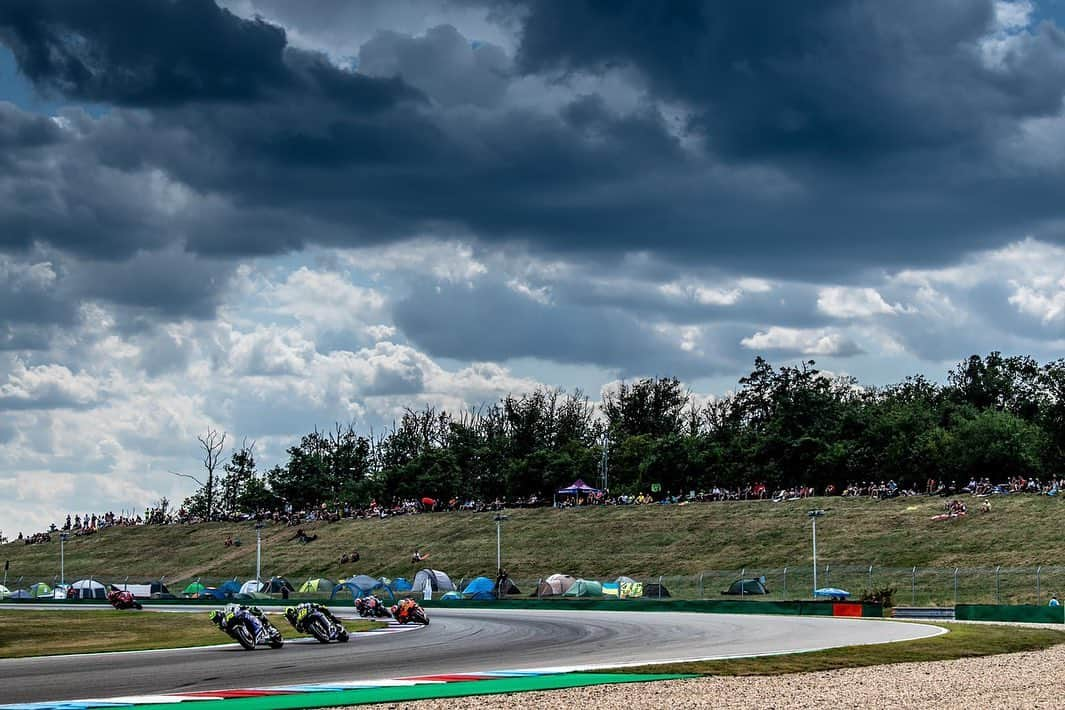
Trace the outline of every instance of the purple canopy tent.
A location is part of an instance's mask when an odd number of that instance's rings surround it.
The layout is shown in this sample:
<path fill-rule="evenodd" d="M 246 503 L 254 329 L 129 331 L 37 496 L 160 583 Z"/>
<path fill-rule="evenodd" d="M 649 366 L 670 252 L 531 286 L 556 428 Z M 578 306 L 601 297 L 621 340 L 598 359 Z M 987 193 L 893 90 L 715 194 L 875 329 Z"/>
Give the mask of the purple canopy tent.
<path fill-rule="evenodd" d="M 578 479 L 569 486 L 559 490 L 555 493 L 563 495 L 574 495 L 600 493 L 600 489 L 595 488 L 588 485 L 581 479 Z"/>
<path fill-rule="evenodd" d="M 587 485 L 582 479 L 578 479 L 568 487 L 561 489 L 556 492 L 559 494 L 570 494 L 593 493 L 597 493 L 601 490 Z"/>

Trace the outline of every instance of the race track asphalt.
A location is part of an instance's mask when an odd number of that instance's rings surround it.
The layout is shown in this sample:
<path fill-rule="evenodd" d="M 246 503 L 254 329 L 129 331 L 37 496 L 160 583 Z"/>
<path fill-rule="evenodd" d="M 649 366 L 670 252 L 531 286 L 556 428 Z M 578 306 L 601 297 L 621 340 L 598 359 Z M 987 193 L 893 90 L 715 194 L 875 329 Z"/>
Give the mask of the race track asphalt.
<path fill-rule="evenodd" d="M 612 666 L 704 658 L 766 654 L 922 638 L 942 632 L 936 627 L 877 620 L 656 612 L 511 611 L 433 609 L 430 626 L 414 631 L 389 634 L 356 634 L 350 643 L 323 645 L 310 641 L 292 641 L 279 650 L 261 648 L 249 653 L 234 644 L 225 647 L 0 660 L 0 703 L 60 700 L 331 681 L 366 680 L 406 676 L 479 671 Z M 197 617 L 189 623 L 208 623 Z"/>

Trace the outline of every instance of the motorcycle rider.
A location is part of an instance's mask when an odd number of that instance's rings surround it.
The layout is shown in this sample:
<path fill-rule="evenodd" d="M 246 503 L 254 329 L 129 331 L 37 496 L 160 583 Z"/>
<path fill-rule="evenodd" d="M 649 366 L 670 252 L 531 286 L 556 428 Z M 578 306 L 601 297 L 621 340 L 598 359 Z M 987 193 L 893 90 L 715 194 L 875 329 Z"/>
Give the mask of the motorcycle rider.
<path fill-rule="evenodd" d="M 391 614 L 396 620 L 401 622 L 406 621 L 407 617 L 413 608 L 417 606 L 416 602 L 411 598 L 408 597 L 401 600 L 395 605 L 391 606 L 389 610 Z"/>
<path fill-rule="evenodd" d="M 250 625 L 256 638 L 261 635 L 264 622 L 268 623 L 261 609 L 255 606 L 245 606 L 232 603 L 227 605 L 221 610 L 215 610 L 210 613 L 210 620 L 217 625 L 220 630 L 227 633 L 229 628 L 233 623 L 247 621 Z"/>
<path fill-rule="evenodd" d="M 355 609 L 360 616 L 373 618 L 379 616 L 387 616 L 388 614 L 382 601 L 373 594 L 355 599 Z"/>
<path fill-rule="evenodd" d="M 130 592 L 126 590 L 121 590 L 116 587 L 112 586 L 110 591 L 107 594 L 107 599 L 115 609 L 121 610 L 133 608 L 142 608 L 135 600 L 135 596 Z"/>
<path fill-rule="evenodd" d="M 334 625 L 342 629 L 344 627 L 337 618 L 323 605 L 312 602 L 305 602 L 298 605 L 286 607 L 284 614 L 286 618 L 295 629 L 302 633 L 306 633 L 305 622 L 315 612 L 319 612 L 324 616 Z"/>

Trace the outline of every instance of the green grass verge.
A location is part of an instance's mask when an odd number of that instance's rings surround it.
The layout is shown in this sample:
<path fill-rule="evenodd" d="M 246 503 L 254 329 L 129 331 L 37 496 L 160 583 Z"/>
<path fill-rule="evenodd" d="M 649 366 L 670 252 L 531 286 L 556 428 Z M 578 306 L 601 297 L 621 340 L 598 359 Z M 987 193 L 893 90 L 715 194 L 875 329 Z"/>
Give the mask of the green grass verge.
<path fill-rule="evenodd" d="M 214 627 L 204 614 L 147 613 L 111 611 L 0 611 L 0 659 L 30 656 L 190 647 L 226 643 L 228 638 Z M 344 621 L 345 627 L 352 633 L 385 626 L 381 622 L 365 621 Z M 281 629 L 286 639 L 303 637 L 281 619 L 272 619 Z"/>
<path fill-rule="evenodd" d="M 840 648 L 814 652 L 752 658 L 643 666 L 636 668 L 615 669 L 619 673 L 685 673 L 724 676 L 776 675 L 902 663 L 939 661 L 998 654 L 1041 650 L 1065 642 L 1065 632 L 1054 629 L 1017 627 L 996 625 L 939 623 L 933 625 L 948 629 L 949 633 L 934 637 L 911 641 Z"/>
<path fill-rule="evenodd" d="M 998 584 L 1001 603 L 1045 603 L 1051 592 L 1065 593 L 1065 555 L 1056 526 L 1046 524 L 1065 511 L 1065 497 L 1005 496 L 993 500 L 993 511 L 947 522 L 931 522 L 943 499 L 922 497 L 881 501 L 834 498 L 780 503 L 761 501 L 600 508 L 513 510 L 502 529 L 502 560 L 526 594 L 533 579 L 557 572 L 602 579 L 624 574 L 643 580 L 661 575 L 686 575 L 685 579 L 664 580 L 673 596 L 696 597 L 696 577 L 706 570 L 728 570 L 704 581 L 704 596 L 716 599 L 743 567 L 750 575 L 788 567 L 786 591 L 778 573 L 771 577 L 774 599 L 808 596 L 810 588 L 810 527 L 805 511 L 816 506 L 830 509 L 818 524 L 819 560 L 833 566 L 833 573 L 818 583 L 860 591 L 870 586 L 896 586 L 898 604 L 951 604 L 954 598 L 953 567 L 981 567 L 988 571 L 979 576 L 963 576 L 958 583 L 959 602 L 996 602 L 994 567 L 1004 567 Z M 431 551 L 430 565 L 459 578 L 495 573 L 495 526 L 492 513 L 440 513 L 379 520 L 352 520 L 303 526 L 319 538 L 306 546 L 293 540 L 294 528 L 270 526 L 263 531 L 262 573 L 287 575 L 295 584 L 320 575 L 334 580 L 355 573 L 409 577 L 418 568 L 408 561 L 414 548 Z M 255 533 L 251 523 L 112 529 L 66 542 L 66 580 L 92 576 L 110 582 L 137 582 L 164 577 L 177 593 L 191 580 L 250 579 L 255 573 Z M 49 545 L 0 545 L 0 559 L 10 560 L 8 587 L 21 577 L 23 587 L 37 581 L 51 582 L 59 572 L 58 537 Z M 339 565 L 339 556 L 357 548 L 363 557 L 357 565 Z M 1044 565 L 1040 599 L 1036 599 L 1035 565 Z M 919 567 L 916 599 L 911 599 L 911 567 Z M 859 566 L 846 573 L 836 565 L 875 565 L 872 577 Z M 227 548 L 221 543 L 228 534 L 243 540 L 241 547 Z M 1008 571 L 1023 565 L 1032 569 L 1022 575 Z"/>

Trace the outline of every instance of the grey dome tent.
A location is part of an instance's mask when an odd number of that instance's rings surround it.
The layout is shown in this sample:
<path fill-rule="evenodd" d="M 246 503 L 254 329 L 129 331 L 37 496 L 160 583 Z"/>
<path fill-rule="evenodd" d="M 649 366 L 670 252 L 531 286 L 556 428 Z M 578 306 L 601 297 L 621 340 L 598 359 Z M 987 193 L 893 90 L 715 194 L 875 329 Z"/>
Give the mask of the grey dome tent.
<path fill-rule="evenodd" d="M 764 595 L 770 593 L 765 584 L 764 577 L 757 579 L 751 578 L 738 580 L 732 583 L 728 590 L 722 591 L 722 595 L 734 595 L 738 596 L 755 595 Z"/>
<path fill-rule="evenodd" d="M 647 583 L 643 585 L 643 598 L 669 598 L 671 595 L 667 588 L 663 585 L 659 583 Z"/>
<path fill-rule="evenodd" d="M 432 591 L 451 591 L 455 590 L 454 585 L 448 575 L 442 571 L 426 568 L 419 571 L 412 582 L 413 592 L 418 593 L 424 589 L 427 580 L 429 581 Z"/>

